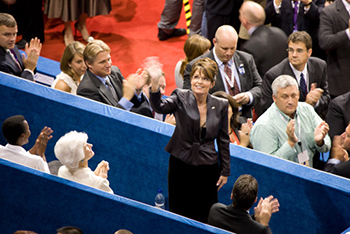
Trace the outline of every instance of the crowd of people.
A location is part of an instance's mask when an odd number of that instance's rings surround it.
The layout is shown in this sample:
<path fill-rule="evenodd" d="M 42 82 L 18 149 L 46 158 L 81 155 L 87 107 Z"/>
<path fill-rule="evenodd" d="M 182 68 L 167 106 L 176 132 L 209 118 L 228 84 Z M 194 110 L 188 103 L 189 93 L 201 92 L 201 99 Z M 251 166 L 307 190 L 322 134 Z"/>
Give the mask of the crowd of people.
<path fill-rule="evenodd" d="M 266 6 L 250 1 L 239 2 L 207 0 L 204 8 L 204 1 L 193 1 L 200 7 L 198 21 L 192 22 L 191 33 L 184 45 L 185 58 L 174 67 L 177 87 L 170 96 L 164 98 L 166 79 L 159 59 L 155 57 L 145 59 L 142 67 L 125 79 L 118 67 L 112 65 L 109 45 L 101 40 L 94 40 L 88 33 L 85 25 L 87 14 L 81 10 L 71 18 L 54 13 L 56 1 L 47 1 L 45 10 L 53 17 L 61 17 L 65 23 L 64 40 L 67 46 L 61 60 L 61 72 L 50 87 L 175 125 L 175 130 L 165 149 L 170 155 L 168 173 L 169 208 L 172 212 L 237 233 L 272 233 L 268 225 L 271 215 L 279 210 L 279 201 L 271 196 L 259 200 L 252 219 L 247 212 L 257 201 L 258 183 L 251 175 L 241 175 L 234 184 L 231 196 L 233 203 L 228 206 L 218 203 L 218 191 L 226 184 L 231 172 L 229 143 L 247 147 L 294 162 L 350 178 L 350 163 L 348 153 L 350 149 L 350 84 L 347 78 L 350 49 L 349 13 L 350 3 L 344 0 L 338 0 L 326 7 L 324 1 L 302 0 L 298 1 L 278 0 L 267 1 Z M 58 170 L 58 176 L 85 184 L 113 194 L 107 176 L 109 168 L 108 162 L 102 161 L 93 172 L 88 166 L 88 160 L 94 156 L 87 134 L 71 131 L 58 140 L 54 149 L 56 157 L 62 165 Z M 53 131 L 48 127 L 43 128 L 32 149 L 26 152 L 22 146 L 27 143 L 30 135 L 29 124 L 22 115 L 15 115 L 5 120 L 2 125 L 2 133 L 9 144 L 0 147 L 0 157 L 49 173 L 49 168 L 45 156 L 46 145 Z M 16 45 L 17 22 L 10 14 L 0 13 L 0 71 L 32 81 L 41 49 L 39 38 L 33 38 L 24 48 L 26 55 L 21 56 Z M 185 35 L 184 29 L 177 29 L 179 1 L 167 0 L 158 27 L 160 40 Z M 88 42 L 87 46 L 73 40 L 70 22 L 76 20 L 76 29 L 82 32 L 83 38 Z M 249 40 L 242 40 L 237 32 L 240 26 L 244 27 L 249 35 Z M 319 154 L 330 151 L 330 157 L 324 166 L 319 159 Z M 96 14 L 108 14 L 111 8 L 107 5 Z"/>

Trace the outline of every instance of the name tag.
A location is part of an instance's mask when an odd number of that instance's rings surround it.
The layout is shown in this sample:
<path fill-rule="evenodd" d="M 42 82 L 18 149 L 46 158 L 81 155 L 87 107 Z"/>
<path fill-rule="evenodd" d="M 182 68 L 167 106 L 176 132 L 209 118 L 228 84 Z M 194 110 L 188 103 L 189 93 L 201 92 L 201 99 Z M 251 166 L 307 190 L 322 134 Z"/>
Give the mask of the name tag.
<path fill-rule="evenodd" d="M 298 154 L 298 158 L 299 164 L 300 164 L 304 165 L 309 166 L 309 159 L 308 152 L 309 151 L 305 150 L 304 151 Z"/>

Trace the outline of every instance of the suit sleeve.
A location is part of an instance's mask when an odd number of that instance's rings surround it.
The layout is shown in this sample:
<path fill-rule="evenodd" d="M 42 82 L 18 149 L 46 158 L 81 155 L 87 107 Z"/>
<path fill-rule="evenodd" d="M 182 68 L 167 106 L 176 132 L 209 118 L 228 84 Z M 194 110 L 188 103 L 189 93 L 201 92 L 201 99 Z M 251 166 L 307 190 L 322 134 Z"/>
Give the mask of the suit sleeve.
<path fill-rule="evenodd" d="M 188 63 L 185 69 L 184 76 L 184 77 L 183 89 L 189 89 L 191 88 L 190 75 L 192 68 L 192 64 L 190 63 Z"/>
<path fill-rule="evenodd" d="M 23 70 L 20 77 L 21 77 L 28 80 L 33 81 L 34 81 L 34 77 L 33 77 L 32 73 L 26 70 Z M 0 71 L 1 71 L 5 73 L 10 74 L 17 76 L 13 71 L 13 70 L 8 67 L 9 66 L 4 65 L 0 65 Z"/>
<path fill-rule="evenodd" d="M 217 141 L 219 156 L 221 172 L 222 177 L 223 176 L 229 176 L 230 174 L 230 153 L 229 146 L 230 140 L 229 142 L 228 127 L 227 129 L 228 123 L 228 102 L 227 102 L 222 106 L 221 113 L 221 120 L 220 122 L 221 124 Z"/>
<path fill-rule="evenodd" d="M 343 114 L 341 110 L 341 108 L 336 102 L 332 101 L 329 105 L 328 110 L 326 117 L 326 120 L 329 125 L 329 134 L 331 138 L 336 135 L 341 135 L 344 131 L 347 125 L 347 123 L 344 123 Z"/>
<path fill-rule="evenodd" d="M 325 10 L 321 12 L 320 16 L 319 37 L 319 44 L 322 50 L 333 50 L 343 46 L 349 42 L 349 38 L 347 37 L 346 32 L 345 33 L 346 27 L 344 30 L 334 33 L 333 33 L 335 26 L 333 21 L 332 18 L 337 16 L 332 15 L 332 16 L 328 15 L 333 12 L 326 11 L 326 8 Z"/>
<path fill-rule="evenodd" d="M 267 0 L 266 6 L 265 9 L 266 18 L 265 20 L 265 24 L 268 24 L 274 22 L 274 21 L 279 22 L 279 20 L 278 20 L 280 16 L 276 12 L 274 6 L 274 0 Z M 282 2 L 281 4 L 283 4 Z M 276 24 L 275 26 L 277 26 Z"/>
<path fill-rule="evenodd" d="M 327 70 L 325 62 L 322 63 L 324 64 L 323 68 L 320 87 L 324 92 L 319 100 L 318 104 L 315 108 L 315 111 L 319 114 L 327 110 L 331 98 L 329 93 L 328 84 Z"/>
<path fill-rule="evenodd" d="M 248 91 L 252 93 L 254 100 L 253 106 L 255 103 L 259 103 L 261 96 L 262 89 L 261 91 L 262 80 L 256 67 L 253 56 L 249 54 L 250 58 L 249 61 L 248 61 L 253 83 L 253 85 L 251 89 Z"/>
<path fill-rule="evenodd" d="M 175 89 L 173 92 L 168 98 L 164 99 L 161 98 L 161 96 L 159 88 L 157 92 L 152 92 L 150 87 L 150 102 L 152 107 L 155 112 L 162 114 L 166 114 L 171 113 L 175 111 L 177 106 L 177 101 L 178 89 Z"/>

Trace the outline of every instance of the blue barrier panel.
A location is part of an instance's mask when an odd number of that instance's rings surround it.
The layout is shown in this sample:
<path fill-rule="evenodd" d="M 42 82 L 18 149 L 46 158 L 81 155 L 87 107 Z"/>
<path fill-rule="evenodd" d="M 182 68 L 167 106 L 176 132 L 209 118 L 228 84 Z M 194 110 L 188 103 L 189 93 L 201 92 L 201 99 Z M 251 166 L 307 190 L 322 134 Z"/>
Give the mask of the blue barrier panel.
<path fill-rule="evenodd" d="M 49 142 L 47 150 L 47 157 L 49 161 L 55 158 L 53 152 L 54 145 L 60 136 L 71 130 L 84 131 L 89 135 L 89 140 L 94 146 L 95 156 L 91 161 L 90 166 L 93 170 L 99 161 L 104 159 L 110 162 L 111 169 L 109 175 L 111 187 L 116 194 L 149 204 L 154 204 L 154 199 L 158 188 L 162 189 L 167 199 L 167 170 L 169 154 L 163 151 L 175 127 L 145 117 L 79 97 L 45 87 L 22 79 L 0 74 L 0 109 L 5 110 L 0 112 L 0 121 L 14 114 L 23 114 L 28 121 L 32 131 L 32 136 L 28 145 L 32 145 L 41 128 L 46 125 L 52 127 L 54 131 L 54 138 Z M 281 205 L 280 212 L 273 214 L 270 225 L 274 233 L 339 233 L 350 226 L 348 216 L 350 204 L 350 180 L 309 168 L 281 159 L 238 146 L 231 145 L 231 175 L 227 184 L 219 192 L 219 201 L 228 205 L 232 202 L 229 198 L 234 181 L 240 174 L 251 174 L 259 181 L 259 197 L 265 197 L 271 194 L 278 198 Z M 0 144 L 5 144 L 4 140 L 1 135 Z"/>
<path fill-rule="evenodd" d="M 157 234 L 172 233 L 176 234 L 191 233 L 217 233 L 228 234 L 228 232 L 183 217 L 142 203 L 119 196 L 106 193 L 99 190 L 51 175 L 20 165 L 4 160 L 0 159 L 0 182 L 1 186 L 0 195 L 0 227 L 1 233 L 12 233 L 18 230 L 30 230 L 40 233 L 56 233 L 56 229 L 67 225 L 80 227 L 85 234 L 92 234 L 99 233 L 112 234 L 119 229 L 127 229 L 135 233 L 152 233 Z"/>

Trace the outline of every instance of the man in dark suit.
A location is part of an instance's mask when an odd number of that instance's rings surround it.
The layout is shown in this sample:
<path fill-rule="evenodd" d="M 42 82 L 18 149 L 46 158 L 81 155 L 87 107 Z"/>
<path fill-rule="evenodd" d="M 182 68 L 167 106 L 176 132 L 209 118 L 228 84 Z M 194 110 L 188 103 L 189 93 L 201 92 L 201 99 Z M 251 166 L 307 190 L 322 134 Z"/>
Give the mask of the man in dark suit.
<path fill-rule="evenodd" d="M 319 40 L 321 48 L 327 51 L 328 76 L 330 77 L 329 84 L 329 88 L 332 98 L 344 94 L 350 90 L 350 82 L 349 78 L 350 68 L 350 52 L 349 13 L 347 9 L 350 5 L 349 1 L 336 0 L 334 3 L 327 7 L 321 12 L 320 19 Z M 345 1 L 347 6 L 343 5 Z"/>
<path fill-rule="evenodd" d="M 265 74 L 262 86 L 262 95 L 260 104 L 256 108 L 257 115 L 259 116 L 267 110 L 273 102 L 271 84 L 279 75 L 289 75 L 295 78 L 299 85 L 300 96 L 299 101 L 308 103 L 314 107 L 316 112 L 322 117 L 324 117 L 324 113 L 327 109 L 330 99 L 328 88 L 328 81 L 326 69 L 327 69 L 326 64 L 323 60 L 317 58 L 311 57 L 312 51 L 312 41 L 310 36 L 305 32 L 299 32 L 299 31 L 291 34 L 288 38 L 288 58 L 284 59 L 283 61 L 272 68 Z"/>
<path fill-rule="evenodd" d="M 272 233 L 270 227 L 268 226 L 272 213 L 279 212 L 279 204 L 277 199 L 270 196 L 264 199 L 261 198 L 258 204 L 254 209 L 254 215 L 250 216 L 248 212 L 249 210 L 257 200 L 258 188 L 258 183 L 254 177 L 246 174 L 247 175 L 241 175 L 235 182 L 231 195 L 231 199 L 233 200 L 232 205 L 227 206 L 218 202 L 212 206 L 209 215 L 208 224 L 233 232 L 242 234 L 257 233 L 263 233 L 265 234 Z"/>
<path fill-rule="evenodd" d="M 117 67 L 112 65 L 109 46 L 100 40 L 94 40 L 88 44 L 84 50 L 84 60 L 88 68 L 77 90 L 78 95 L 113 106 L 151 117 L 152 117 L 152 114 L 145 99 L 142 94 L 140 96 L 135 94 L 134 88 L 140 89 L 144 85 L 144 81 L 142 80 L 144 73 L 132 75 L 128 81 L 126 81 Z"/>
<path fill-rule="evenodd" d="M 327 123 L 328 123 L 330 128 L 329 133 L 330 137 L 332 138 L 336 135 L 341 135 L 346 127 L 350 121 L 350 91 L 346 93 L 337 97 L 330 102 L 327 113 L 326 118 Z"/>
<path fill-rule="evenodd" d="M 268 0 L 265 8 L 266 16 L 265 24 L 271 23 L 271 25 L 279 28 L 283 30 L 288 37 L 292 32 L 299 31 L 305 31 L 310 34 L 313 40 L 313 44 L 314 56 L 324 58 L 325 56 L 324 52 L 319 48 L 318 41 L 319 17 L 320 12 L 324 7 L 325 0 L 293 0 Z"/>
<path fill-rule="evenodd" d="M 251 1 L 247 1 L 242 4 L 240 11 L 240 19 L 242 26 L 248 30 L 248 34 L 250 35 L 250 39 L 245 42 L 241 48 L 241 50 L 253 55 L 257 68 L 261 77 L 272 67 L 280 62 L 287 57 L 286 48 L 287 50 L 287 37 L 285 33 L 280 29 L 276 27 L 268 27 L 264 25 L 265 19 L 265 12 L 263 8 L 260 4 Z"/>
<path fill-rule="evenodd" d="M 259 99 L 261 95 L 261 91 L 260 87 L 262 82 L 261 78 L 257 70 L 253 57 L 248 53 L 236 50 L 238 36 L 236 31 L 232 26 L 226 25 L 222 25 L 217 31 L 213 40 L 215 47 L 209 52 L 191 61 L 186 67 L 184 75 L 184 89 L 190 89 L 191 86 L 190 81 L 190 75 L 193 63 L 198 59 L 208 57 L 217 63 L 219 70 L 214 88 L 210 89 L 210 93 L 213 93 L 217 91 L 224 91 L 233 96 L 239 105 L 242 105 L 242 116 L 248 118 L 252 118 L 252 112 L 251 110 L 254 105 Z"/>
<path fill-rule="evenodd" d="M 17 30 L 17 25 L 15 19 L 11 15 L 4 13 L 0 13 L 0 71 L 24 78 L 29 80 L 34 81 L 34 70 L 35 70 L 42 46 L 40 42 L 37 38 L 31 40 L 30 45 L 26 44 L 25 50 L 27 57 L 21 55 L 18 49 L 15 44 L 16 40 Z"/>

